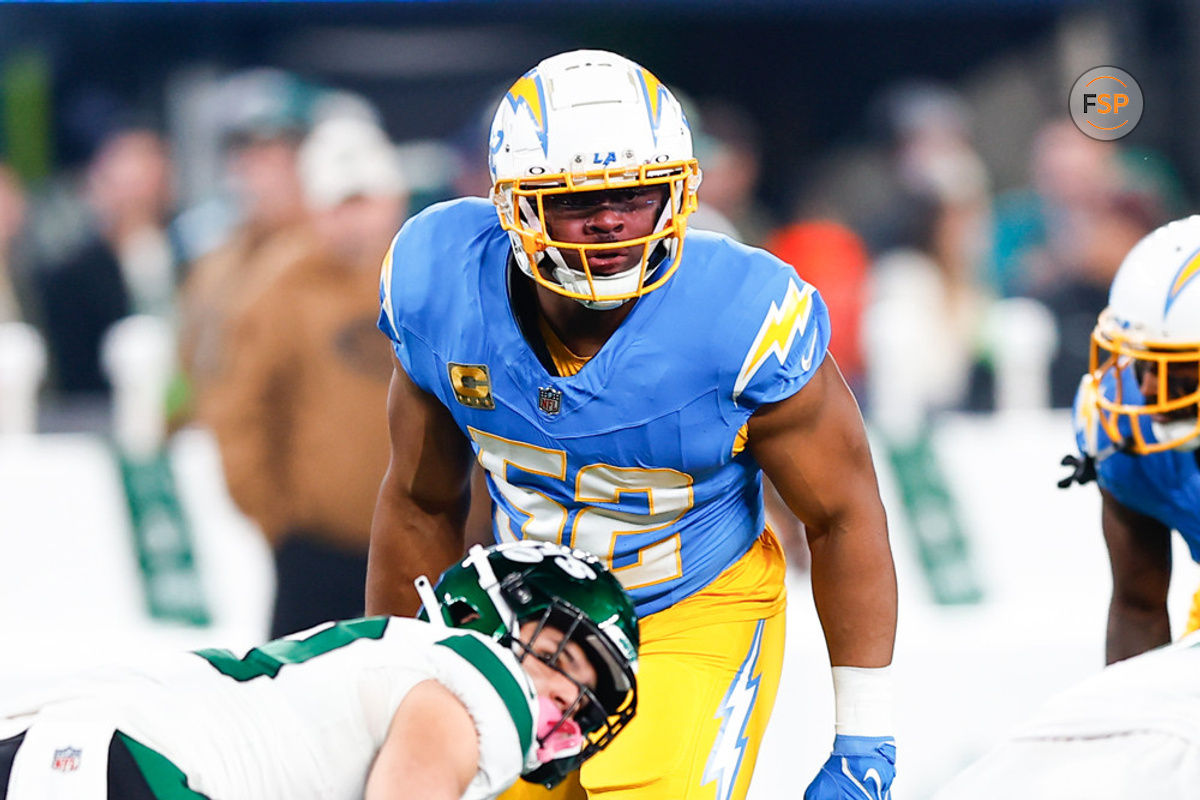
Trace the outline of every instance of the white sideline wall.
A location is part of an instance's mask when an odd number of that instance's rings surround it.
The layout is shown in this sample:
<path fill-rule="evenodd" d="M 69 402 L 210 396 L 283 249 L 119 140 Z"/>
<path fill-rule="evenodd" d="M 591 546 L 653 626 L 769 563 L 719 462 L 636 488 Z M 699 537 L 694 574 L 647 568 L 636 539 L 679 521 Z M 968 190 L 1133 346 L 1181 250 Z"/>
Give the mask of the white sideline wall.
<path fill-rule="evenodd" d="M 972 607 L 938 607 L 931 602 L 886 459 L 876 459 L 897 565 L 901 602 L 896 656 L 898 767 L 895 800 L 925 798 L 1052 693 L 1101 668 L 1109 582 L 1107 560 L 1099 527 L 1099 499 L 1094 486 L 1061 491 L 1054 484 L 1067 471 L 1057 461 L 1073 447 L 1069 419 L 1065 411 L 1015 412 L 988 417 L 952 416 L 936 428 L 935 447 L 970 537 L 973 561 L 985 588 L 984 602 Z M 273 580 L 268 550 L 252 524 L 238 513 L 227 496 L 211 437 L 191 429 L 173 437 L 170 448 L 175 474 L 195 540 L 196 558 L 214 623 L 198 628 L 154 622 L 144 611 L 127 513 L 114 463 L 102 438 L 68 434 L 0 437 L 0 625 L 5 634 L 0 651 L 0 688 L 17 679 L 51 678 L 78 665 L 112 661 L 131 649 L 249 647 L 265 638 Z M 827 754 L 832 740 L 832 692 L 827 657 L 806 576 L 792 573 L 784 677 L 750 794 L 751 800 L 798 797 Z M 1176 536 L 1176 574 L 1170 598 L 1174 626 L 1181 627 L 1200 574 Z"/>
<path fill-rule="evenodd" d="M 116 463 L 104 438 L 82 434 L 0 437 L 0 624 L 6 636 L 0 651 L 0 682 L 17 675 L 54 675 L 71 669 L 73 664 L 111 661 L 130 648 L 248 647 L 265 639 L 274 584 L 273 568 L 267 547 L 253 524 L 240 514 L 227 495 L 214 442 L 206 432 L 188 429 L 172 438 L 169 449 L 180 499 L 191 527 L 196 563 L 214 623 L 201 628 L 155 621 L 146 614 L 129 518 Z"/>

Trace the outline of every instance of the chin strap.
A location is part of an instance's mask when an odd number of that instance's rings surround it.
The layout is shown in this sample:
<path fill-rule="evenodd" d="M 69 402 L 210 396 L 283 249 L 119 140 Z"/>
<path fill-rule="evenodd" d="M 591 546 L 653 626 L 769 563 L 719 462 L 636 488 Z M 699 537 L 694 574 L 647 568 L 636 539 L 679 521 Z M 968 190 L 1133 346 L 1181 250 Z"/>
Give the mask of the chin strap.
<path fill-rule="evenodd" d="M 572 291 L 580 293 L 591 291 L 586 274 L 569 267 L 558 248 L 550 247 L 541 254 L 543 258 L 548 258 L 553 264 L 552 273 L 559 284 Z M 640 267 L 632 267 L 628 272 L 610 276 L 592 276 L 592 282 L 598 289 L 608 284 L 616 285 L 622 293 L 636 289 L 636 283 L 630 280 L 629 273 L 636 271 L 640 274 Z M 594 300 L 579 298 L 570 298 L 592 310 L 610 310 L 625 304 L 630 298 L 615 300 Z"/>
<path fill-rule="evenodd" d="M 1182 440 L 1170 449 L 1186 452 L 1194 451 L 1200 448 L 1200 434 L 1196 434 L 1196 430 L 1200 423 L 1190 419 L 1184 419 L 1165 422 L 1151 421 L 1151 427 L 1156 439 L 1160 441 Z"/>
<path fill-rule="evenodd" d="M 629 274 L 636 271 L 638 275 L 642 275 L 640 266 L 631 268 L 628 272 L 610 276 L 592 276 L 590 284 L 586 273 L 570 268 L 558 247 L 548 247 L 533 256 L 536 265 L 530 265 L 520 237 L 510 233 L 510 237 L 519 268 L 528 273 L 530 269 L 537 269 L 547 258 L 551 264 L 551 272 L 558 283 L 570 291 L 582 294 L 593 291 L 593 286 L 615 285 L 621 294 L 635 291 L 638 287 Z M 680 246 L 677 237 L 645 243 L 643 257 L 646 267 L 642 283 L 650 281 L 663 262 L 673 257 L 675 247 Z M 544 233 L 544 228 L 538 215 L 526 197 L 516 198 L 519 216 L 530 229 L 538 233 Z M 602 299 L 595 300 L 572 297 L 589 310 L 612 310 L 628 302 L 632 297 L 618 300 Z M 664 205 L 653 233 L 660 233 L 673 216 L 672 200 Z M 660 245 L 665 250 L 660 258 L 657 251 Z"/>

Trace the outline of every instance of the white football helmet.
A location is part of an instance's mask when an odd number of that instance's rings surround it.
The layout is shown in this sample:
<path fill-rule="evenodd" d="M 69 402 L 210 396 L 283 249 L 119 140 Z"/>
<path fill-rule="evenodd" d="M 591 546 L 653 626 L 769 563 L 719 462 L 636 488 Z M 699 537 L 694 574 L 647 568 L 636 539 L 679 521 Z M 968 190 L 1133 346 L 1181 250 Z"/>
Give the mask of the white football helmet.
<path fill-rule="evenodd" d="M 489 165 L 493 182 L 492 197 L 520 268 L 542 286 L 596 309 L 613 308 L 662 286 L 679 265 L 688 216 L 696 209 L 700 170 L 692 154 L 691 132 L 678 100 L 650 71 L 621 56 L 606 51 L 580 50 L 549 57 L 516 81 L 500 103 L 491 126 Z M 600 189 L 624 189 L 656 185 L 669 187 L 669 198 L 651 235 L 601 244 L 578 244 L 552 239 L 545 224 L 544 197 Z M 641 246 L 640 265 L 611 276 L 592 274 L 584 248 L 594 251 Z M 561 251 L 577 250 L 582 270 L 569 267 Z"/>
<path fill-rule="evenodd" d="M 1109 373 L 1114 377 L 1116 390 L 1110 398 L 1100 391 L 1087 392 L 1102 424 L 1112 441 L 1126 451 L 1142 454 L 1200 446 L 1200 309 L 1200 214 L 1166 224 L 1145 237 L 1126 256 L 1113 280 L 1107 308 L 1102 312 L 1092 336 L 1089 379 L 1094 390 Z M 1139 403 L 1126 402 L 1122 379 L 1129 381 L 1128 367 L 1132 365 L 1138 377 L 1153 369 L 1157 382 L 1156 396 Z M 1155 441 L 1148 440 L 1140 423 L 1149 418 Z M 1130 432 L 1125 433 L 1119 423 L 1125 417 Z"/>

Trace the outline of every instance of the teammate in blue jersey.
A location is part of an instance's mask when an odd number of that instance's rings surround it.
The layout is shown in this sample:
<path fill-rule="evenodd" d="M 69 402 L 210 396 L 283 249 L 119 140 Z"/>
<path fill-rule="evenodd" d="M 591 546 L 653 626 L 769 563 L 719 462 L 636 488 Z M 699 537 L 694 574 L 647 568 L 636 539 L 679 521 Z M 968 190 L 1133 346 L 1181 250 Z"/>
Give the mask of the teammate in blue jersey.
<path fill-rule="evenodd" d="M 786 566 L 780 547 L 763 520 L 762 473 L 809 528 L 814 596 L 831 658 L 837 706 L 834 753 L 808 790 L 807 798 L 858 797 L 862 786 L 886 798 L 894 772 L 890 673 L 898 599 L 886 524 L 860 413 L 827 349 L 831 329 L 820 295 L 777 258 L 718 235 L 686 229 L 701 178 L 688 127 L 676 98 L 649 71 L 611 52 L 576 51 L 546 59 L 516 82 L 499 105 L 491 132 L 492 203 L 471 197 L 434 206 L 406 223 L 384 261 L 380 326 L 394 343 L 396 367 L 389 400 L 392 454 L 373 522 L 366 598 L 370 613 L 410 613 L 416 606 L 410 579 L 461 556 L 472 460 L 486 469 L 497 540 L 553 540 L 592 552 L 608 563 L 635 600 L 642 636 L 638 715 L 621 739 L 583 767 L 580 786 L 563 783 L 555 797 L 743 799 L 777 690 L 783 653 Z M 525 787 L 505 798 L 544 796 Z"/>
<path fill-rule="evenodd" d="M 1111 561 L 1113 590 L 1108 619 L 1106 657 L 1108 664 L 1168 643 L 1171 637 L 1167 601 L 1171 570 L 1171 530 L 1181 533 L 1194 559 L 1200 561 L 1200 314 L 1200 215 L 1169 223 L 1146 236 L 1127 254 L 1114 279 L 1107 308 L 1102 312 L 1092 336 L 1091 371 L 1082 380 L 1073 411 L 1080 456 L 1067 456 L 1062 463 L 1075 467 L 1075 474 L 1060 482 L 1060 486 L 1097 479 L 1102 499 L 1102 526 Z M 1196 593 L 1186 630 L 1200 629 L 1200 592 Z"/>

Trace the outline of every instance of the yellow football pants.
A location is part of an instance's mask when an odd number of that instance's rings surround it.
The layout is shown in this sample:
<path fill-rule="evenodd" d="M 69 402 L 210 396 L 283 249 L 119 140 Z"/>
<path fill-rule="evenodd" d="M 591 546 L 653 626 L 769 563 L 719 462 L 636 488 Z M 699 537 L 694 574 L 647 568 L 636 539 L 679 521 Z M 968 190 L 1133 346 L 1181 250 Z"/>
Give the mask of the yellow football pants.
<path fill-rule="evenodd" d="M 640 621 L 641 639 L 638 679 L 638 710 L 630 725 L 603 751 L 584 764 L 583 769 L 552 791 L 521 781 L 501 796 L 502 800 L 581 800 L 592 797 L 607 800 L 742 800 L 747 793 L 759 747 L 775 700 L 783 661 L 785 620 L 782 602 L 758 602 L 767 613 L 762 619 L 730 619 L 727 610 L 738 602 L 725 594 L 746 580 L 782 583 L 784 561 L 772 536 L 765 552 L 750 551 L 752 561 L 731 581 L 709 594 L 708 590 Z"/>
<path fill-rule="evenodd" d="M 1188 634 L 1200 629 L 1200 589 L 1199 587 L 1193 597 L 1184 633 Z"/>

